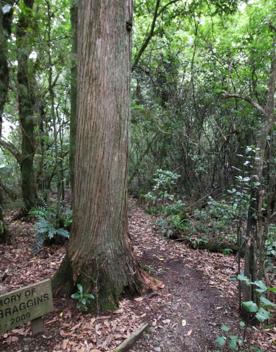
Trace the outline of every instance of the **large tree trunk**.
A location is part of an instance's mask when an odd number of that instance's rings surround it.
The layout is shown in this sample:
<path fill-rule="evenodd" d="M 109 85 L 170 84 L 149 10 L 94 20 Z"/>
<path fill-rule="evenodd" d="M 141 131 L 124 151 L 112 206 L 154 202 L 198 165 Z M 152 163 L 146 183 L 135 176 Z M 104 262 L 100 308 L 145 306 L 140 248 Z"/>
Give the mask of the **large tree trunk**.
<path fill-rule="evenodd" d="M 20 164 L 21 172 L 22 194 L 26 212 L 37 204 L 37 195 L 34 168 L 35 140 L 35 126 L 34 105 L 35 101 L 34 96 L 34 74 L 32 65 L 30 64 L 29 55 L 31 51 L 31 42 L 30 33 L 32 33 L 32 16 L 34 0 L 23 0 L 24 10 L 20 12 L 16 32 L 17 57 L 18 65 L 17 79 L 18 87 L 18 96 L 19 116 L 22 138 L 21 149 L 22 147 L 22 159 Z"/>
<path fill-rule="evenodd" d="M 107 0 L 83 1 L 79 1 L 78 42 L 77 112 L 76 147 L 74 166 L 73 229 L 67 256 L 58 275 L 54 281 L 55 287 L 60 286 L 64 281 L 62 273 L 68 273 L 68 268 L 72 274 L 69 281 L 74 284 L 81 283 L 86 291 L 92 291 L 96 296 L 97 309 L 105 310 L 115 308 L 122 293 L 136 293 L 141 287 L 140 274 L 132 256 L 127 234 L 127 160 L 129 107 L 130 53 L 130 29 L 132 5 L 130 0 L 111 1 Z M 68 284 L 68 274 L 66 279 Z"/>

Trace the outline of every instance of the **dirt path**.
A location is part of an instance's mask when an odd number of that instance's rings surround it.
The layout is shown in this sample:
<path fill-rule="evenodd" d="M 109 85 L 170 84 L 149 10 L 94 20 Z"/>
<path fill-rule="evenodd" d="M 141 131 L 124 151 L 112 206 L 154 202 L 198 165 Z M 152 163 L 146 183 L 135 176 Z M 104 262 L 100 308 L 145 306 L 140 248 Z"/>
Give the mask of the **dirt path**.
<path fill-rule="evenodd" d="M 137 208 L 132 210 L 130 221 L 130 232 L 134 240 L 136 250 L 148 269 L 164 283 L 165 288 L 159 293 L 163 303 L 158 310 L 148 316 L 151 327 L 141 340 L 137 342 L 132 351 L 139 352 L 143 351 L 150 352 L 197 352 L 214 350 L 213 342 L 220 333 L 219 328 L 222 323 L 234 326 L 238 319 L 235 305 L 232 298 L 234 289 L 233 284 L 229 286 L 230 295 L 218 289 L 220 285 L 211 288 L 210 283 L 216 286 L 210 271 L 210 259 L 206 261 L 206 253 L 202 251 L 194 251 L 181 244 L 166 240 L 162 238 L 152 230 L 152 219 Z M 226 258 L 220 255 L 215 255 L 218 265 L 222 271 L 226 268 L 229 276 L 229 267 L 234 275 L 235 269 L 233 258 Z M 225 285 L 225 273 L 222 272 L 218 277 Z"/>

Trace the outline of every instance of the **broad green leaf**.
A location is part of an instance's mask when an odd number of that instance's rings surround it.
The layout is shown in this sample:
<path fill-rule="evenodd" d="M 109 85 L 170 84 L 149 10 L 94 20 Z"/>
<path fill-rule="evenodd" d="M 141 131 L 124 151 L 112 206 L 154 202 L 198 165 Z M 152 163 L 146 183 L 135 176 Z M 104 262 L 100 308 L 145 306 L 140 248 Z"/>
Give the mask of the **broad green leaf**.
<path fill-rule="evenodd" d="M 221 326 L 221 330 L 224 332 L 229 332 L 230 331 L 230 327 L 224 324 Z"/>
<path fill-rule="evenodd" d="M 221 347 L 225 345 L 226 341 L 226 337 L 222 336 L 218 336 L 215 341 L 216 344 Z"/>
<path fill-rule="evenodd" d="M 245 301 L 247 302 L 242 302 L 242 307 L 248 312 L 252 313 L 256 313 L 258 311 L 258 307 L 257 304 L 252 301 Z"/>
<path fill-rule="evenodd" d="M 243 274 L 239 274 L 238 276 L 237 274 L 237 279 L 242 282 L 244 282 L 248 285 L 250 285 L 250 281 L 248 277 L 247 277 Z"/>
<path fill-rule="evenodd" d="M 230 349 L 233 351 L 237 351 L 238 349 L 238 336 L 230 336 L 228 344 Z"/>
<path fill-rule="evenodd" d="M 263 281 L 259 280 L 255 281 L 252 284 L 258 287 L 256 290 L 257 292 L 262 293 L 266 292 L 268 288 L 264 283 Z"/>
<path fill-rule="evenodd" d="M 90 300 L 93 299 L 94 299 L 94 295 L 92 294 L 87 293 L 86 295 L 85 293 L 85 298 Z"/>
<path fill-rule="evenodd" d="M 240 321 L 240 323 L 239 324 L 241 329 L 243 329 L 247 326 L 246 325 L 244 321 Z"/>
<path fill-rule="evenodd" d="M 82 305 L 86 305 L 87 304 L 87 300 L 84 298 L 82 298 L 80 302 L 81 302 Z"/>
<path fill-rule="evenodd" d="M 80 296 L 78 292 L 77 292 L 73 294 L 72 293 L 71 298 L 78 300 L 79 300 Z"/>
<path fill-rule="evenodd" d="M 276 304 L 270 301 L 270 300 L 263 296 L 261 296 L 260 299 L 261 304 L 267 307 L 276 307 Z"/>
<path fill-rule="evenodd" d="M 255 317 L 256 317 L 256 319 L 260 322 L 264 322 L 264 321 L 269 319 L 271 315 L 268 311 L 262 308 L 260 308 Z"/>
<path fill-rule="evenodd" d="M 81 295 L 83 294 L 83 286 L 79 283 L 78 282 L 77 287 Z"/>

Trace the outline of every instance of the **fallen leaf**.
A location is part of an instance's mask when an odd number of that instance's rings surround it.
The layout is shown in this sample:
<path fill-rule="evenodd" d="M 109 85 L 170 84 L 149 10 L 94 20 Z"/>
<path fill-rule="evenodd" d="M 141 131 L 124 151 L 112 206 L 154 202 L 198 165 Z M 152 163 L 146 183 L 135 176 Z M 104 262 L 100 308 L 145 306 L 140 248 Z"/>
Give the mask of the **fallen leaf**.
<path fill-rule="evenodd" d="M 191 335 L 193 330 L 191 329 L 190 329 L 185 336 L 190 336 Z"/>

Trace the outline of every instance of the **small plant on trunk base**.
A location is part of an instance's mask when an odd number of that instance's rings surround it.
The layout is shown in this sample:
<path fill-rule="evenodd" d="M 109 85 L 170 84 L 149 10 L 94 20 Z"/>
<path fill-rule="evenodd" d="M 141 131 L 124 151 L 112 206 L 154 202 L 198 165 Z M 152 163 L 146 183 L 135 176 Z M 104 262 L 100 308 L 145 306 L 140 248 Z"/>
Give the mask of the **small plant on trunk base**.
<path fill-rule="evenodd" d="M 81 284 L 77 284 L 77 287 L 78 291 L 71 295 L 71 298 L 77 301 L 77 309 L 81 311 L 82 312 L 86 312 L 88 311 L 88 307 L 92 301 L 95 298 L 93 294 L 85 292 L 82 285 Z"/>

